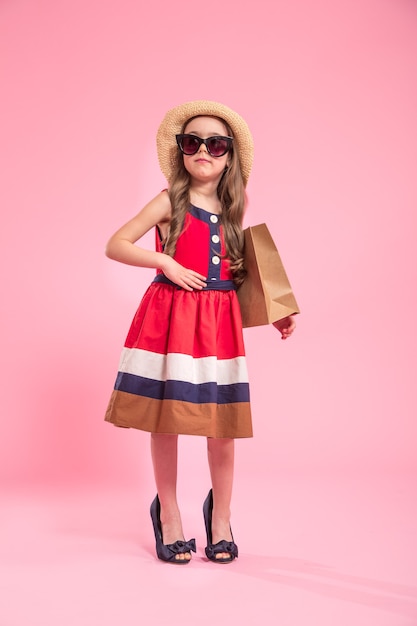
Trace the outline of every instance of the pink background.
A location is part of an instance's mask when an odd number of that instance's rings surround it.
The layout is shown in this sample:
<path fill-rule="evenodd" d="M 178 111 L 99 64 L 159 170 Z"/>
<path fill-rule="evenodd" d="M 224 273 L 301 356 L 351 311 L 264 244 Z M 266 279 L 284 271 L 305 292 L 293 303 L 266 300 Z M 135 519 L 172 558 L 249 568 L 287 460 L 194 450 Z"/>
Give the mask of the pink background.
<path fill-rule="evenodd" d="M 1 521 L 3 580 L 10 607 L 3 625 L 88 626 L 121 623 L 174 623 L 171 611 L 155 622 L 153 595 L 143 604 L 137 589 L 138 576 L 149 590 L 165 583 L 166 601 L 183 624 L 184 606 L 177 611 L 178 597 L 229 592 L 221 615 L 237 620 L 236 606 L 243 624 L 269 623 L 273 610 L 281 626 L 306 625 L 415 626 L 417 610 L 415 521 L 416 448 L 416 407 L 417 5 L 413 0 L 258 0 L 254 3 L 218 0 L 209 3 L 124 0 L 1 0 L 0 5 L 0 139 L 2 412 L 0 444 L 0 479 L 5 498 Z M 182 578 L 155 560 L 147 509 L 154 493 L 147 434 L 117 429 L 102 421 L 128 326 L 153 271 L 127 267 L 104 258 L 104 247 L 109 236 L 166 185 L 156 159 L 155 132 L 167 108 L 199 98 L 218 100 L 237 110 L 248 122 L 255 138 L 255 162 L 248 188 L 250 203 L 245 224 L 267 223 L 276 241 L 301 308 L 296 334 L 286 343 L 272 327 L 245 330 L 252 394 L 255 437 L 238 443 L 234 512 L 243 558 L 214 579 L 207 564 L 196 559 Z M 199 547 L 204 545 L 200 506 L 209 484 L 204 439 L 181 438 L 180 493 L 188 521 L 194 518 Z M 200 616 L 199 625 L 212 624 L 212 608 Z M 269 528 L 266 537 L 259 511 L 266 511 Z M 53 590 L 42 605 L 45 589 Z"/>
<path fill-rule="evenodd" d="M 259 473 L 292 470 L 410 470 L 416 468 L 416 286 L 417 5 L 405 0 L 225 3 L 216 0 L 208 7 L 183 0 L 169 7 L 159 1 L 150 3 L 106 1 L 4 0 L 0 9 L 1 106 L 2 306 L 2 430 L 0 456 L 2 481 L 123 480 L 136 473 L 148 436 L 112 428 L 101 421 L 115 375 L 119 352 L 138 301 L 154 272 L 115 264 L 104 257 L 103 249 L 108 236 L 166 185 L 156 159 L 155 132 L 167 108 L 189 99 L 204 98 L 225 102 L 244 116 L 253 131 L 256 149 L 255 164 L 248 188 L 250 202 L 246 224 L 267 222 L 276 240 L 302 311 L 295 336 L 285 344 L 271 327 L 245 331 L 254 405 L 255 440 L 240 445 L 239 462 L 243 472 L 253 457 Z M 183 459 L 185 469 L 196 468 L 192 450 Z"/>

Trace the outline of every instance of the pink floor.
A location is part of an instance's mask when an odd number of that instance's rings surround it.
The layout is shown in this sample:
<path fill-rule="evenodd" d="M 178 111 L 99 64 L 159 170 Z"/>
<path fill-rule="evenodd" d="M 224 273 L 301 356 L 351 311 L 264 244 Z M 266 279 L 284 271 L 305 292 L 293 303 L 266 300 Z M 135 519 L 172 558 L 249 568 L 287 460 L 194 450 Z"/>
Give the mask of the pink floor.
<path fill-rule="evenodd" d="M 148 507 L 153 494 L 151 488 L 22 488 L 3 493 L 1 505 L 0 552 L 1 626 L 128 626 L 142 624 L 275 624 L 282 626 L 417 626 L 417 545 L 416 534 L 417 506 L 414 477 L 333 477 L 282 476 L 272 484 L 261 487 L 255 480 L 236 487 L 234 499 L 233 531 L 240 548 L 240 558 L 231 565 L 219 566 L 206 561 L 203 548 L 205 544 L 201 506 L 205 493 L 193 485 L 187 494 L 180 493 L 184 524 L 197 539 L 198 551 L 190 565 L 185 567 L 167 565 L 155 559 Z"/>

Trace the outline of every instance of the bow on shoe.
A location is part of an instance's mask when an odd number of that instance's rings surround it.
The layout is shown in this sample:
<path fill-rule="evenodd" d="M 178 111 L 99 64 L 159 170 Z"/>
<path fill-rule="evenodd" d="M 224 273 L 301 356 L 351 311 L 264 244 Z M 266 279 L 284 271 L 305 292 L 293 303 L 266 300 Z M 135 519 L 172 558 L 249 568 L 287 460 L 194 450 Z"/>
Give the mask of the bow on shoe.
<path fill-rule="evenodd" d="M 230 554 L 232 558 L 238 557 L 238 549 L 237 545 L 233 542 L 229 542 L 225 540 L 221 540 L 221 541 L 215 544 L 209 544 L 206 548 L 206 554 L 208 558 L 212 560 L 216 558 L 216 554 L 222 553 L 226 553 Z"/>
<path fill-rule="evenodd" d="M 196 544 L 195 539 L 192 539 L 188 541 L 183 541 L 179 540 L 172 544 L 161 544 L 161 555 L 164 560 L 175 560 L 176 554 L 183 554 L 191 551 L 196 552 Z"/>

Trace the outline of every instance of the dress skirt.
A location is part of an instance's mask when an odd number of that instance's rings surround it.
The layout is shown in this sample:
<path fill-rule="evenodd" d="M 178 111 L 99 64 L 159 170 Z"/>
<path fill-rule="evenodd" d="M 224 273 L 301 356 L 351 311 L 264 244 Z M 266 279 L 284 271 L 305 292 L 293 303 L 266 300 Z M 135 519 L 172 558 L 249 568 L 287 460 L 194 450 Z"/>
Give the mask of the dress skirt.
<path fill-rule="evenodd" d="M 248 380 L 239 303 L 235 291 L 210 289 L 190 292 L 169 284 L 153 282 L 147 290 L 133 320 L 122 352 L 116 383 L 104 418 L 117 426 L 135 428 L 155 433 L 199 435 L 216 438 L 252 437 L 252 428 Z"/>

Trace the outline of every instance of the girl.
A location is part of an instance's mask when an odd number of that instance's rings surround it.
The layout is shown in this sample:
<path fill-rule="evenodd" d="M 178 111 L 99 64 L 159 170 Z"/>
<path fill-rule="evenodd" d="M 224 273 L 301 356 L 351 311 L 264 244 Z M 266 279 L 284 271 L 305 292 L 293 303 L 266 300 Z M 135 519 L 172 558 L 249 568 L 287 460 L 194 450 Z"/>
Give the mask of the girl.
<path fill-rule="evenodd" d="M 196 540 L 185 541 L 176 495 L 178 433 L 207 436 L 209 466 L 212 486 L 203 507 L 207 538 L 206 556 L 215 563 L 231 563 L 239 554 L 230 528 L 230 508 L 233 478 L 235 438 L 252 436 L 250 405 L 240 311 L 235 290 L 245 278 L 242 224 L 245 207 L 245 190 L 253 159 L 253 142 L 248 126 L 238 114 L 222 104 L 206 101 L 195 101 L 180 105 L 167 113 L 157 133 L 157 147 L 160 166 L 170 186 L 147 204 L 141 212 L 113 235 L 107 245 L 106 253 L 109 258 L 135 266 L 156 268 L 156 277 L 146 292 L 131 325 L 122 354 L 116 383 L 106 414 L 106 420 L 118 426 L 137 428 L 151 433 L 151 448 L 157 495 L 151 506 L 151 514 L 155 535 L 157 556 L 162 560 L 180 564 L 189 563 Z M 143 249 L 135 244 L 146 232 L 156 226 L 156 252 Z M 295 324 L 291 316 L 274 324 L 285 339 L 292 334 Z"/>

